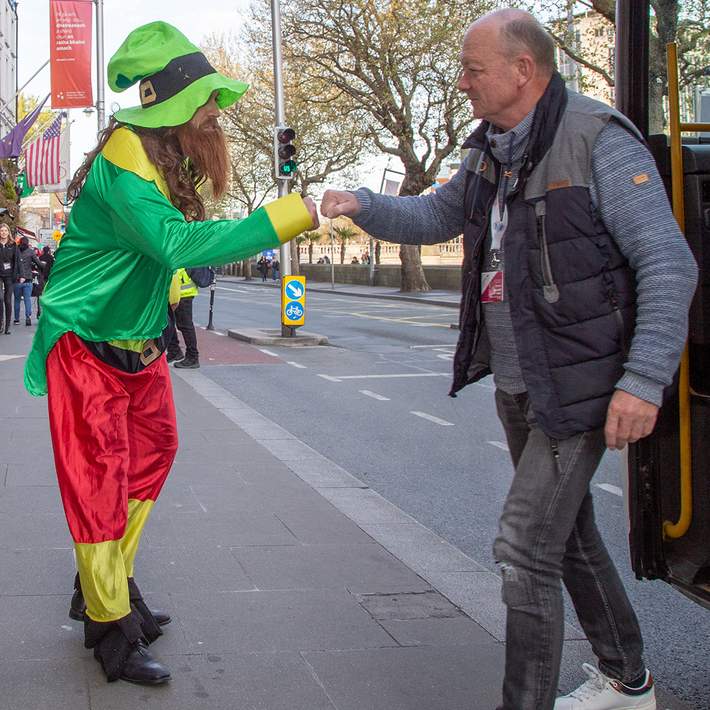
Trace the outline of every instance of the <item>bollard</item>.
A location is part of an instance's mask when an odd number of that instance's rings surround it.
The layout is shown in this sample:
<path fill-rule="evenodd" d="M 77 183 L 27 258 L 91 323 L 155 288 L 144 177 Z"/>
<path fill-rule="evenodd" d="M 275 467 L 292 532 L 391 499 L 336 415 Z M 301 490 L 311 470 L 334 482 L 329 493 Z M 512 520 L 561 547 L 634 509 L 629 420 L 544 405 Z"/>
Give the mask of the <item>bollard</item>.
<path fill-rule="evenodd" d="M 216 284 L 216 274 L 213 270 L 213 278 L 210 284 L 210 294 L 209 315 L 209 319 L 205 330 L 215 330 L 213 323 L 214 300 L 215 296 Z"/>

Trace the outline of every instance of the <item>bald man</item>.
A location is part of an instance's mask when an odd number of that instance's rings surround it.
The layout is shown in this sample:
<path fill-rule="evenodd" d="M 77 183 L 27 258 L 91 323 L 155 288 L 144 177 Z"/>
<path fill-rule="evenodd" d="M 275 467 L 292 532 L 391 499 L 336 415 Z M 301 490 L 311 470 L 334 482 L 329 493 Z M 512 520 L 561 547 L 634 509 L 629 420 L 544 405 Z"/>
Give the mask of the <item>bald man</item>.
<path fill-rule="evenodd" d="M 492 372 L 498 413 L 506 433 L 515 473 L 503 510 L 494 550 L 501 571 L 503 600 L 507 607 L 506 661 L 501 710 L 655 710 L 654 684 L 643 658 L 643 643 L 637 619 L 595 524 L 590 482 L 606 447 L 617 450 L 652 433 L 665 388 L 672 383 L 687 332 L 687 313 L 697 279 L 697 267 L 672 215 L 659 174 L 636 126 L 609 106 L 567 90 L 554 65 L 554 43 L 538 22 L 524 11 L 505 10 L 488 14 L 470 26 L 464 37 L 458 88 L 467 95 L 479 125 L 463 144 L 469 153 L 454 178 L 430 195 L 400 198 L 377 195 L 365 188 L 354 192 L 326 191 L 320 211 L 330 219 L 344 214 L 377 238 L 404 244 L 432 244 L 464 234 L 463 297 L 451 395 Z M 569 695 L 556 699 L 564 629 L 561 580 L 569 591 L 580 621 L 598 659 L 598 668 L 585 664 L 588 680 Z"/>

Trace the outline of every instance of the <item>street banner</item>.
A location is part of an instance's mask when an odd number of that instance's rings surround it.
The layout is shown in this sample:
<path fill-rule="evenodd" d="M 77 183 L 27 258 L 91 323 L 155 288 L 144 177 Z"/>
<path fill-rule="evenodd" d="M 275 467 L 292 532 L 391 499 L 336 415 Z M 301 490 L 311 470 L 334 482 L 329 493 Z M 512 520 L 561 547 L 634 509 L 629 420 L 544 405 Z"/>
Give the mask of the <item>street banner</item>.
<path fill-rule="evenodd" d="M 0 159 L 15 158 L 20 156 L 22 149 L 22 143 L 25 136 L 38 117 L 49 96 L 49 95 L 22 119 L 17 124 L 0 142 Z"/>
<path fill-rule="evenodd" d="M 50 55 L 52 108 L 83 108 L 93 106 L 91 71 L 93 0 L 50 0 Z"/>
<path fill-rule="evenodd" d="M 304 325 L 305 321 L 306 283 L 306 278 L 303 276 L 282 276 L 281 302 L 282 322 L 283 326 L 298 327 Z"/>

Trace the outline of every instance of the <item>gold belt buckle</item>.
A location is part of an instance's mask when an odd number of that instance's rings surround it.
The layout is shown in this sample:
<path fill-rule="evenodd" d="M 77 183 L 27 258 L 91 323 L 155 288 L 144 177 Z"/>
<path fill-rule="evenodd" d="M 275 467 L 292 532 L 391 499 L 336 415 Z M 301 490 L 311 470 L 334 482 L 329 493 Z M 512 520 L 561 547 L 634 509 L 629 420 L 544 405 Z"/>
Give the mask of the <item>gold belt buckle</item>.
<path fill-rule="evenodd" d="M 146 340 L 145 342 L 139 358 L 142 365 L 146 367 L 155 361 L 161 354 L 160 348 L 159 350 L 154 339 Z"/>

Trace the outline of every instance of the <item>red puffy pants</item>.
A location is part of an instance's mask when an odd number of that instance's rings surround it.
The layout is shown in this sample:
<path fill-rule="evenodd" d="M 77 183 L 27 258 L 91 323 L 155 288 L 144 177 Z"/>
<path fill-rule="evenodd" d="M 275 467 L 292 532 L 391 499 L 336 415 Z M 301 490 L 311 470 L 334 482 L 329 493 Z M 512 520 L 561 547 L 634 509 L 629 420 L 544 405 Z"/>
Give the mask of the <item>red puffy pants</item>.
<path fill-rule="evenodd" d="M 138 374 L 126 373 L 107 365 L 94 356 L 76 335 L 70 332 L 63 335 L 48 355 L 47 368 L 49 417 L 58 481 L 67 521 L 74 542 L 80 578 L 89 617 L 97 621 L 114 621 L 130 613 L 127 578 L 133 575 L 133 563 L 144 524 L 170 470 L 177 448 L 176 418 L 167 363 L 164 355 Z"/>

